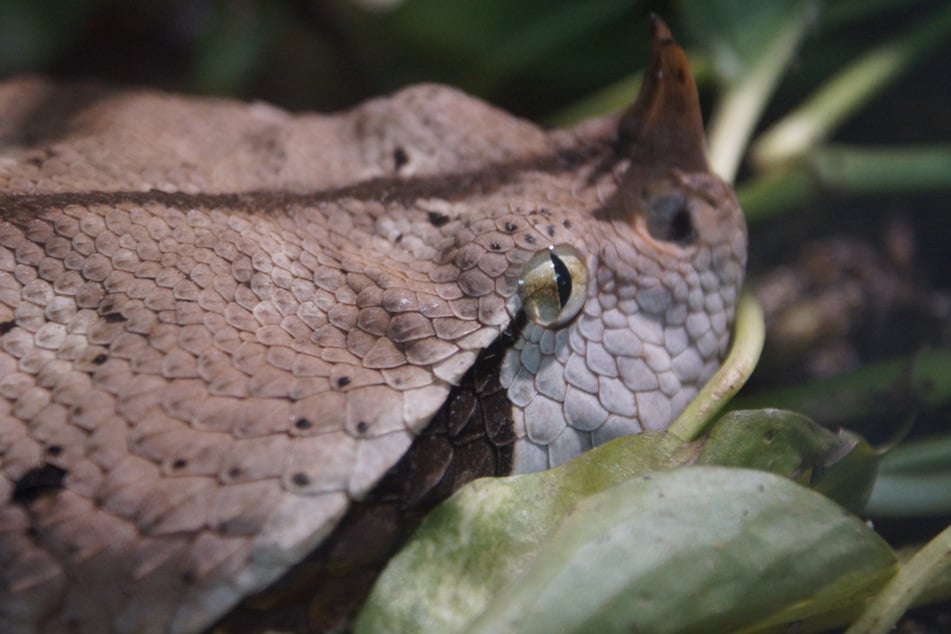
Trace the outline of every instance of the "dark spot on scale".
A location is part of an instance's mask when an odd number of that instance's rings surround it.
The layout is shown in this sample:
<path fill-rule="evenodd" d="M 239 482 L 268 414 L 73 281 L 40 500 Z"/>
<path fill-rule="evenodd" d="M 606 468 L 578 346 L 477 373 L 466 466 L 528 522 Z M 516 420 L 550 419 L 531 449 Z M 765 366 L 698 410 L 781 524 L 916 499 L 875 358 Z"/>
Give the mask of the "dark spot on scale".
<path fill-rule="evenodd" d="M 500 243 L 496 241 L 492 241 L 489 246 L 491 250 L 496 251 L 500 251 L 501 247 Z"/>
<path fill-rule="evenodd" d="M 291 480 L 294 485 L 300 487 L 307 487 L 310 483 L 310 478 L 306 473 L 302 472 L 296 472 L 291 476 Z"/>
<path fill-rule="evenodd" d="M 431 225 L 438 228 L 443 226 L 449 222 L 450 218 L 446 215 L 431 211 L 427 213 L 427 218 Z"/>
<path fill-rule="evenodd" d="M 542 208 L 540 211 L 541 214 L 546 217 L 550 217 L 552 215 L 551 214 L 550 210 L 546 208 Z"/>
<path fill-rule="evenodd" d="M 182 470 L 187 466 L 188 462 L 187 460 L 180 458 L 173 460 L 172 465 L 171 464 L 173 470 Z"/>
<path fill-rule="evenodd" d="M 549 237 L 554 237 L 556 232 L 556 228 L 552 225 L 550 225 L 546 228 L 546 232 Z"/>
<path fill-rule="evenodd" d="M 409 157 L 406 151 L 401 147 L 396 147 L 393 152 L 393 159 L 395 167 L 397 171 L 404 166 L 409 162 Z"/>
<path fill-rule="evenodd" d="M 108 359 L 108 355 L 104 353 L 100 353 L 93 358 L 92 362 L 96 365 L 101 365 L 105 363 Z"/>
<path fill-rule="evenodd" d="M 242 470 L 237 467 L 231 467 L 227 473 L 228 477 L 232 479 L 236 479 L 242 475 Z"/>
<path fill-rule="evenodd" d="M 63 482 L 67 474 L 66 470 L 48 463 L 40 467 L 36 467 L 25 472 L 15 483 L 11 499 L 14 504 L 26 505 L 44 496 L 54 494 L 63 488 Z"/>
<path fill-rule="evenodd" d="M 51 457 L 57 457 L 61 455 L 63 451 L 62 446 L 55 444 L 46 447 L 46 453 Z"/>
<path fill-rule="evenodd" d="M 342 388 L 345 387 L 350 384 L 351 380 L 348 376 L 343 376 L 338 378 L 336 383 L 337 383 L 338 388 Z"/>
<path fill-rule="evenodd" d="M 183 572 L 181 577 L 182 581 L 185 585 L 189 585 L 193 584 L 196 580 L 196 576 L 194 572 L 189 570 Z"/>
<path fill-rule="evenodd" d="M 513 233 L 517 229 L 517 225 L 514 223 L 510 222 L 506 222 L 504 226 L 504 230 L 509 233 Z"/>
<path fill-rule="evenodd" d="M 685 83 L 686 79 L 686 76 L 683 68 L 678 67 L 675 73 L 676 80 L 680 83 Z"/>
<path fill-rule="evenodd" d="M 404 237 L 402 233 L 399 233 L 394 240 L 394 243 L 397 244 L 401 243 Z"/>
<path fill-rule="evenodd" d="M 536 242 L 536 238 L 532 235 L 526 235 L 524 239 L 526 243 L 530 245 L 534 245 Z"/>
<path fill-rule="evenodd" d="M 117 323 L 122 322 L 126 319 L 124 317 L 121 313 L 115 312 L 110 312 L 103 315 L 103 319 L 108 323 Z"/>
<path fill-rule="evenodd" d="M 294 423 L 295 428 L 299 430 L 305 430 L 309 429 L 313 426 L 311 422 L 306 418 L 302 417 L 297 419 Z"/>
<path fill-rule="evenodd" d="M 16 325 L 16 323 L 13 319 L 8 321 L 0 322 L 0 335 L 6 334 L 12 330 Z"/>
<path fill-rule="evenodd" d="M 567 219 L 566 218 L 563 222 L 563 226 L 567 229 L 569 229 L 572 227 L 572 223 Z"/>
<path fill-rule="evenodd" d="M 365 421 L 359 421 L 356 426 L 356 429 L 359 434 L 365 434 L 369 428 L 369 424 Z"/>

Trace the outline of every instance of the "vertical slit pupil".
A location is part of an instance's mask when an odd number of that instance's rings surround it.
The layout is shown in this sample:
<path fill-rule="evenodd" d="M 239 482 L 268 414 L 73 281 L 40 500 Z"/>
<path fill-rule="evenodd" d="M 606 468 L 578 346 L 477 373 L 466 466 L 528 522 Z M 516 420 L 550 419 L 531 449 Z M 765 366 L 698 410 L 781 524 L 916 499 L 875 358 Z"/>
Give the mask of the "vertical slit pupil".
<path fill-rule="evenodd" d="M 549 253 L 553 265 L 559 300 L 560 307 L 564 308 L 568 301 L 571 295 L 572 287 L 570 272 L 562 259 L 553 253 Z"/>

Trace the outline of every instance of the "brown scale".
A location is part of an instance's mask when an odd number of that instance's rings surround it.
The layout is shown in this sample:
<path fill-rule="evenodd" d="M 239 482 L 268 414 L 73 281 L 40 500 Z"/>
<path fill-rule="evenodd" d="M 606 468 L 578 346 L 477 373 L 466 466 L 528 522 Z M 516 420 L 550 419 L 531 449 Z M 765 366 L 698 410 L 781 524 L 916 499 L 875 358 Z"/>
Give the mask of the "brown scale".
<path fill-rule="evenodd" d="M 512 469 L 512 446 L 516 438 L 512 429 L 511 406 L 497 379 L 503 355 L 524 325 L 524 314 L 512 326 L 484 351 L 404 457 L 386 475 L 364 500 L 353 503 L 333 533 L 309 556 L 269 588 L 243 602 L 209 631 L 222 633 L 247 634 L 281 629 L 302 632 L 346 631 L 383 568 L 431 509 L 465 484 L 477 478 L 507 475 Z"/>

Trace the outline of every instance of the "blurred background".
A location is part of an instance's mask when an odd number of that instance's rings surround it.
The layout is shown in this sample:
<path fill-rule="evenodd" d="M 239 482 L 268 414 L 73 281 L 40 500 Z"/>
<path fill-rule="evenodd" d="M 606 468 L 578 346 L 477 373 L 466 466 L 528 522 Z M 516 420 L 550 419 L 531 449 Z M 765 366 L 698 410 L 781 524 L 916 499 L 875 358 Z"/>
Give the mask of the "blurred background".
<path fill-rule="evenodd" d="M 880 443 L 890 441 L 911 421 L 912 458 L 891 468 L 915 489 L 930 491 L 921 506 L 907 507 L 907 488 L 894 499 L 874 499 L 872 508 L 885 534 L 926 537 L 951 522 L 951 204 L 951 4 L 945 0 L 902 0 L 645 2 L 636 0 L 130 0 L 0 0 L 0 77 L 26 73 L 270 102 L 291 110 L 337 110 L 417 81 L 450 83 L 542 125 L 565 125 L 626 106 L 634 97 L 648 49 L 650 11 L 663 15 L 691 57 L 709 124 L 711 159 L 720 174 L 734 181 L 750 222 L 750 283 L 766 310 L 768 334 L 764 359 L 737 405 L 787 407 L 806 412 L 825 425 L 848 425 Z"/>

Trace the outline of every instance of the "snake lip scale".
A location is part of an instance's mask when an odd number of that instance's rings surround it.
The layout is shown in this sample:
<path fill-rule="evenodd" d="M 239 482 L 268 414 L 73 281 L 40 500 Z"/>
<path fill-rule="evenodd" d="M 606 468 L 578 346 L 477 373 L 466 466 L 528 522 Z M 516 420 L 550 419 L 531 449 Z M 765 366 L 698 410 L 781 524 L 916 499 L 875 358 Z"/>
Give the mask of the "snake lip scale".
<path fill-rule="evenodd" d="M 627 112 L 548 132 L 448 87 L 422 84 L 333 115 L 287 113 L 271 106 L 15 77 L 0 84 L 0 632 L 173 632 L 262 630 L 282 625 L 300 632 L 345 628 L 383 564 L 428 509 L 473 478 L 550 468 L 617 436 L 666 427 L 714 373 L 727 349 L 746 258 L 746 227 L 734 194 L 707 166 L 697 93 L 684 54 L 662 21 L 654 18 L 652 52 L 641 93 Z"/>

